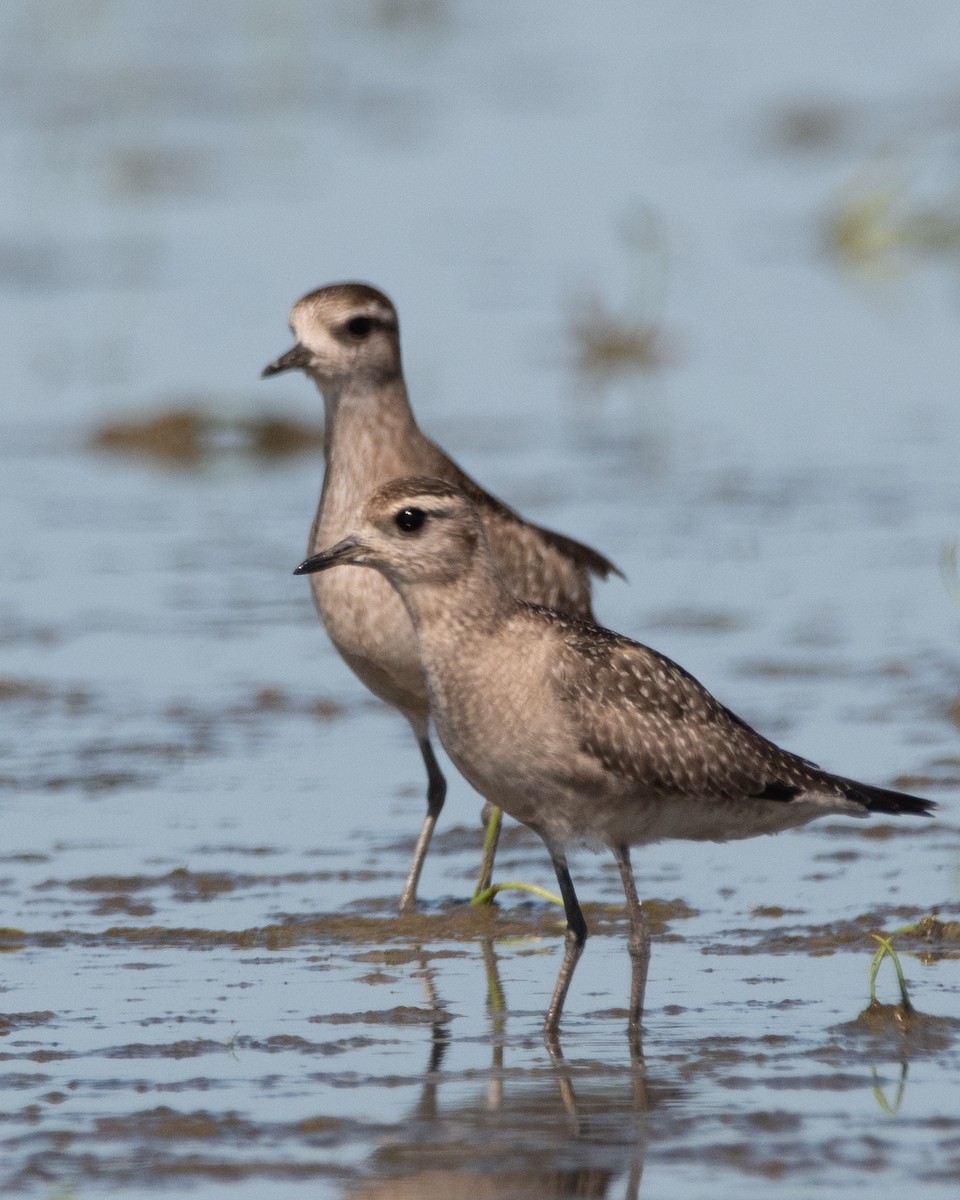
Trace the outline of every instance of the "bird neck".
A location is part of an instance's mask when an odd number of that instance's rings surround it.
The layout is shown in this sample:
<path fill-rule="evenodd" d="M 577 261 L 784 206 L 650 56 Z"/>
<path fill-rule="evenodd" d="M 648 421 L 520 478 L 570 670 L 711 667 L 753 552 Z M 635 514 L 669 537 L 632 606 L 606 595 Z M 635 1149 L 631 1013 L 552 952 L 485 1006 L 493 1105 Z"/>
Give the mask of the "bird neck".
<path fill-rule="evenodd" d="M 358 507 L 375 488 L 394 478 L 416 473 L 426 442 L 413 417 L 402 376 L 377 384 L 371 382 L 324 388 L 325 415 L 324 444 L 325 467 L 321 509 L 326 512 L 331 529 L 339 528 L 339 522 L 352 519 Z"/>
<path fill-rule="evenodd" d="M 375 431 L 381 444 L 405 437 L 418 429 L 409 403 L 406 387 L 402 375 L 397 375 L 387 379 L 366 379 L 317 383 L 324 400 L 325 418 L 325 450 L 328 463 L 338 442 L 352 442 L 361 431 Z"/>
<path fill-rule="evenodd" d="M 449 658 L 451 645 L 463 651 L 473 638 L 487 638 L 516 612 L 520 603 L 504 584 L 486 545 L 478 546 L 467 569 L 450 580 L 420 580 L 412 584 L 400 582 L 397 586 L 414 626 L 424 664 L 435 658 Z"/>

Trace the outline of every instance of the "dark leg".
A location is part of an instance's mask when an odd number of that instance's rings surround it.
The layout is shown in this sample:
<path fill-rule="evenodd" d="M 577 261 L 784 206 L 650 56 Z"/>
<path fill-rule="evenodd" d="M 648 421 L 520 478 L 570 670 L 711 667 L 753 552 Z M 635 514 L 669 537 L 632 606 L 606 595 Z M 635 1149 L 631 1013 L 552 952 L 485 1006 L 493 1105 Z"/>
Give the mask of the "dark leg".
<path fill-rule="evenodd" d="M 640 1025 L 650 954 L 650 942 L 644 914 L 637 893 L 631 865 L 629 847 L 620 845 L 614 851 L 626 899 L 630 926 L 628 946 L 632 967 L 629 1030 L 632 1045 L 639 1049 L 640 1037 Z"/>
<path fill-rule="evenodd" d="M 412 911 L 415 907 L 416 892 L 423 865 L 437 819 L 443 807 L 446 793 L 446 782 L 438 764 L 428 737 L 418 737 L 418 743 L 428 775 L 427 804 L 427 813 L 416 844 L 412 863 L 400 900 L 400 912 Z"/>
<path fill-rule="evenodd" d="M 562 855 L 550 852 L 564 906 L 567 922 L 564 956 L 547 1013 L 545 1024 L 545 1032 L 549 1043 L 557 1040 L 559 1022 L 567 992 L 588 934 L 586 923 L 579 905 L 565 859 Z"/>

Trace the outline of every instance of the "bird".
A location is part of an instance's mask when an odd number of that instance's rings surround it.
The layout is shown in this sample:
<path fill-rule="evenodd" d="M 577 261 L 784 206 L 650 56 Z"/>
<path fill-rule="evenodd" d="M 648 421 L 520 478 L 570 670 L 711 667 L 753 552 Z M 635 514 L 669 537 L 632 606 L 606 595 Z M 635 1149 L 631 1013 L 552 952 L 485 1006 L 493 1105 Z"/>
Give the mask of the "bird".
<path fill-rule="evenodd" d="M 565 951 L 544 1022 L 548 1042 L 557 1038 L 564 1001 L 588 932 L 567 864 L 568 850 L 579 845 L 612 851 L 620 873 L 628 911 L 631 988 L 628 1031 L 638 1044 L 651 945 L 633 874 L 630 849 L 668 839 L 721 842 L 784 830 L 826 815 L 930 815 L 934 802 L 833 774 L 769 741 L 716 699 L 686 670 L 655 650 L 589 621 L 523 601 L 511 591 L 488 546 L 479 512 L 466 491 L 439 479 L 411 478 L 389 482 L 366 499 L 360 521 L 344 538 L 302 561 L 294 573 L 311 575 L 348 565 L 375 569 L 397 590 L 411 617 L 429 690 L 434 726 L 451 760 L 479 793 L 541 836 L 553 863 L 566 915 Z"/>
<path fill-rule="evenodd" d="M 591 618 L 591 578 L 622 574 L 611 561 L 585 544 L 527 521 L 480 486 L 419 429 L 411 408 L 403 375 L 397 311 L 387 296 L 368 284 L 351 282 L 326 285 L 301 297 L 292 307 L 289 322 L 296 344 L 261 371 L 264 378 L 298 368 L 312 379 L 323 396 L 325 472 L 319 504 L 309 536 L 309 554 L 349 533 L 368 494 L 393 478 L 416 475 L 440 478 L 463 489 L 477 509 L 493 555 L 513 591 L 526 600 L 583 617 Z M 409 618 L 394 588 L 373 572 L 315 577 L 312 589 L 316 609 L 336 650 L 365 686 L 406 718 L 416 738 L 427 773 L 426 813 L 400 900 L 400 912 L 412 911 L 425 856 L 446 795 L 446 782 L 430 741 L 428 695 Z M 501 815 L 493 810 L 475 896 L 481 896 L 490 885 Z"/>

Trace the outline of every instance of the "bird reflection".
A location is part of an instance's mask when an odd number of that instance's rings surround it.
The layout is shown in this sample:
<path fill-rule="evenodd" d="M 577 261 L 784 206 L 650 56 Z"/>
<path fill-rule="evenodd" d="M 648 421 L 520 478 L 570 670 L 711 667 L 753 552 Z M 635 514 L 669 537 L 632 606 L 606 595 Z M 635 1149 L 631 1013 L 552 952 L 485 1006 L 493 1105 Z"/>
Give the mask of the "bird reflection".
<path fill-rule="evenodd" d="M 493 939 L 484 939 L 483 954 L 487 976 L 490 1029 L 490 1069 L 474 1095 L 466 1095 L 462 1074 L 444 1075 L 444 1063 L 451 1043 L 449 1016 L 437 992 L 435 976 L 426 953 L 421 956 L 419 973 L 436 1020 L 432 1023 L 430 1049 L 419 1098 L 403 1122 L 396 1141 L 377 1148 L 366 1165 L 367 1178 L 347 1192 L 351 1200 L 442 1200 L 466 1194 L 472 1200 L 546 1200 L 557 1197 L 638 1199 L 646 1144 L 645 1115 L 675 1089 L 650 1087 L 639 1052 L 620 1068 L 598 1063 L 566 1061 L 557 1041 L 547 1043 L 549 1058 L 539 1065 L 510 1068 L 508 1056 L 507 1014 Z M 444 1089 L 452 1097 L 449 1104 L 442 1103 Z"/>

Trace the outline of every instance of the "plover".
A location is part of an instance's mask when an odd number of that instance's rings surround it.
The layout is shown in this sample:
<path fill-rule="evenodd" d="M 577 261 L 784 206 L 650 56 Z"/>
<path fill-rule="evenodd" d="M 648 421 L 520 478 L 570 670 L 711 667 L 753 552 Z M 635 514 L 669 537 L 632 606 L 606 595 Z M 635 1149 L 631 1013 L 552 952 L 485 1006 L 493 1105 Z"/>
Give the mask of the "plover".
<path fill-rule="evenodd" d="M 326 468 L 320 500 L 309 538 L 308 553 L 330 545 L 355 527 L 362 502 L 377 487 L 400 476 L 425 475 L 443 479 L 465 490 L 478 510 L 494 558 L 512 590 L 524 599 L 582 617 L 591 618 L 591 574 L 603 579 L 618 569 L 601 554 L 575 540 L 527 522 L 479 486 L 421 432 L 412 414 L 402 371 L 397 312 L 382 292 L 359 282 L 325 286 L 302 297 L 294 304 L 289 318 L 296 345 L 264 369 L 264 377 L 299 368 L 312 378 L 324 399 Z M 374 572 L 342 572 L 312 579 L 315 604 L 334 646 L 361 681 L 376 695 L 399 710 L 414 729 L 428 776 L 427 811 L 400 901 L 401 912 L 414 907 L 418 882 L 432 833 L 445 799 L 446 783 L 430 743 L 428 695 L 409 618 L 395 590 Z M 476 892 L 489 887 L 500 817 L 495 813 Z"/>
<path fill-rule="evenodd" d="M 422 478 L 392 481 L 367 499 L 361 518 L 345 538 L 301 563 L 296 573 L 315 573 L 346 564 L 375 568 L 398 590 L 414 624 L 436 729 L 454 764 L 483 796 L 541 835 L 553 862 L 567 919 L 565 953 L 546 1016 L 546 1034 L 555 1039 L 563 1003 L 588 932 L 567 866 L 567 848 L 580 844 L 611 849 L 619 868 L 629 914 L 632 973 L 629 1029 L 637 1042 L 651 947 L 631 868 L 630 847 L 671 838 L 722 841 L 781 831 L 826 815 L 929 814 L 935 805 L 930 801 L 834 775 L 768 741 L 719 702 L 690 674 L 658 652 L 595 624 L 523 602 L 508 590 L 488 547 L 481 518 L 468 493 L 443 481 Z"/>

